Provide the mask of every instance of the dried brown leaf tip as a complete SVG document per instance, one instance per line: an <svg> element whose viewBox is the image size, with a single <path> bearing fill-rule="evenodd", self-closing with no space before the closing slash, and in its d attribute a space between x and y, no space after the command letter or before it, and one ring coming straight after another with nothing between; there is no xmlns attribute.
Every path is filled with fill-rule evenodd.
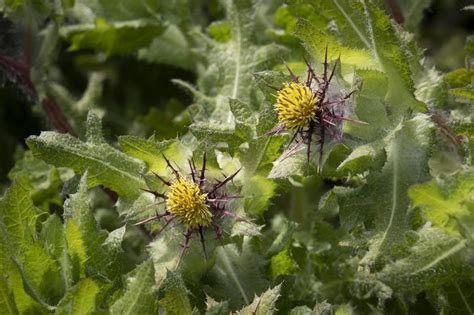
<svg viewBox="0 0 474 315"><path fill-rule="evenodd" d="M287 65L287 68L292 78L292 82L284 83L283 87L276 92L276 101L274 108L278 116L279 124L267 134L271 135L278 134L286 131L293 133L289 146L283 157L284 158L299 150L302 145L306 145L307 149L307 161L309 162L311 151L311 144L315 141L319 146L319 154L318 169L321 167L324 144L328 136L331 140L342 141L342 122L345 120L365 124L364 122L358 121L345 116L345 112L346 102L355 91L346 94L339 91L334 91L332 81L334 77L338 61L334 65L330 71L327 56L327 48L323 65L323 72L321 76L317 76L311 64L305 59L307 67L306 79L303 82Z"/></svg>
<svg viewBox="0 0 474 315"><path fill-rule="evenodd" d="M144 190L151 193L165 204L165 210L162 214L157 213L153 216L135 224L140 225L155 221L164 222L156 234L159 235L172 223L184 226L186 231L184 234L185 239L182 245L182 250L178 261L180 261L186 250L193 235L198 235L206 258L207 256L204 235L204 230L208 228L212 228L216 234L216 238L220 239L222 235L222 229L218 221L225 217L236 217L233 213L228 211L226 206L229 201L236 198L240 198L240 196L232 196L226 194L226 185L231 183L240 170L220 180L215 180L211 181L206 178L206 155L204 154L202 162L202 166L199 170L192 159L188 161L190 172L189 174L183 174L179 167L175 166L163 155L168 168L172 171L174 179L168 180L158 174L154 173L157 178L163 183L166 188L166 192L159 192L148 190Z"/></svg>

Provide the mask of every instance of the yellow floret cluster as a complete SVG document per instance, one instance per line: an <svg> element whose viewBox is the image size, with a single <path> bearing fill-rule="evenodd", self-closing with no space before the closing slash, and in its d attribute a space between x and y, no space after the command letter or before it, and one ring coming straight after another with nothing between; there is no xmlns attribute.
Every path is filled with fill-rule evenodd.
<svg viewBox="0 0 474 315"><path fill-rule="evenodd" d="M193 229L201 227L207 227L212 221L212 214L209 209L209 207L206 203L207 194L202 193L198 185L191 181L189 181L183 178L180 178L170 186L170 189L167 195L166 203L168 211L182 221L185 226L190 229Z"/></svg>
<svg viewBox="0 0 474 315"><path fill-rule="evenodd" d="M310 88L300 83L291 82L293 83L285 83L284 87L277 92L277 101L274 107L278 115L279 121L285 125L289 129L297 129L307 127L311 120L316 120L316 112L318 101L317 96L313 94Z"/></svg>

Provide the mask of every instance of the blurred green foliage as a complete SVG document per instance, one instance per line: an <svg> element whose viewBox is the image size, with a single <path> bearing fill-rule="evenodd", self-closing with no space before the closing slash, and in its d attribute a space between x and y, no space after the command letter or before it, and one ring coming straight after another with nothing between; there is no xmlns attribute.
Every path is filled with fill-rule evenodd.
<svg viewBox="0 0 474 315"><path fill-rule="evenodd" d="M473 314L474 260L473 78L473 11L469 1L391 0L287 0L169 0L64 0L60 1L0 0L0 246L0 308L7 314L234 314ZM346 115L366 123L344 122L342 140L326 139L320 166L315 168L319 153L315 143L307 165L306 150L288 150L291 134L269 135L278 123L273 107L276 91L289 79L287 65L299 76L306 76L305 58L321 74L327 46L328 64L336 70L330 94L355 92L346 102ZM185 229L179 223L160 231L165 222L137 223L167 210L149 191L166 193L167 187L155 175L174 180L162 153L184 174L188 174L190 158L200 167L207 155L206 180L215 181L241 170L224 188L232 200L226 203L227 214L214 226L201 231L208 257L204 257L201 241L195 236L181 257Z"/></svg>

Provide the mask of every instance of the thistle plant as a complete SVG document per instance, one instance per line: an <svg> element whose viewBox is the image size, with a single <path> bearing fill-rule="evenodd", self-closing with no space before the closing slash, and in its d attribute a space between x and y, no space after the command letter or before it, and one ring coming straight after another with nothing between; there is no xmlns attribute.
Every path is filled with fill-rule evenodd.
<svg viewBox="0 0 474 315"><path fill-rule="evenodd" d="M239 196L231 196L227 195L225 189L227 183L231 182L236 175L240 172L240 169L231 175L224 177L224 179L213 182L206 178L206 154L204 154L201 169L197 170L194 160L188 160L190 174L183 174L174 167L166 157L162 155L168 167L172 172L175 178L170 181L165 179L157 173L153 173L166 187L167 191L164 193L143 189L151 193L156 197L161 199L166 206L165 212L145 219L135 224L140 225L154 221L164 221L163 225L156 234L159 236L161 232L169 226L172 222L176 221L185 228L184 239L180 256L178 260L178 265L189 245L190 240L194 233L199 235L205 259L207 256L204 234L205 229L212 227L215 232L217 240L221 238L222 232L219 222L222 218L228 216L235 217L235 215L226 209L226 203L232 199L239 198Z"/></svg>
<svg viewBox="0 0 474 315"><path fill-rule="evenodd" d="M459 32L458 21L467 21L473 11L459 6L462 1L354 0L193 0L161 1L139 0L11 1L0 1L0 293L0 314L220 314L447 314L474 314L474 167L474 109L474 37L466 37L463 55L460 41L469 29Z"/></svg>
<svg viewBox="0 0 474 315"><path fill-rule="evenodd" d="M284 87L277 91L274 108L278 115L279 125L267 134L278 134L284 131L289 131L293 134L287 156L299 149L300 145L307 145L307 163L309 163L311 151L311 145L315 139L319 147L319 154L318 169L321 167L324 144L327 136L334 140L338 141L342 140L342 121L346 120L363 124L365 123L345 116L345 108L346 102L355 91L348 93L337 92L330 94L331 85L338 62L337 60L329 73L329 65L327 57L328 51L327 46L323 66L323 72L321 76L317 76L311 64L305 59L307 68L306 73L306 79L303 81L287 66L288 71L294 81L288 83L284 83Z"/></svg>

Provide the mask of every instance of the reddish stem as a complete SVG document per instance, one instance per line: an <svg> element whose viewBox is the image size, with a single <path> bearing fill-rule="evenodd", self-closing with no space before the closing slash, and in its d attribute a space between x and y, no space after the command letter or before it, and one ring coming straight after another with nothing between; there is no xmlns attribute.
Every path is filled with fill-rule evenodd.
<svg viewBox="0 0 474 315"><path fill-rule="evenodd" d="M405 19L401 10L401 9L396 0L386 0L386 3L388 7L393 18L398 24L403 25L405 21Z"/></svg>
<svg viewBox="0 0 474 315"><path fill-rule="evenodd" d="M67 120L63 112L53 98L47 95L42 101L41 104L51 123L56 130L62 133L68 133L75 136L75 134L71 126Z"/></svg>

